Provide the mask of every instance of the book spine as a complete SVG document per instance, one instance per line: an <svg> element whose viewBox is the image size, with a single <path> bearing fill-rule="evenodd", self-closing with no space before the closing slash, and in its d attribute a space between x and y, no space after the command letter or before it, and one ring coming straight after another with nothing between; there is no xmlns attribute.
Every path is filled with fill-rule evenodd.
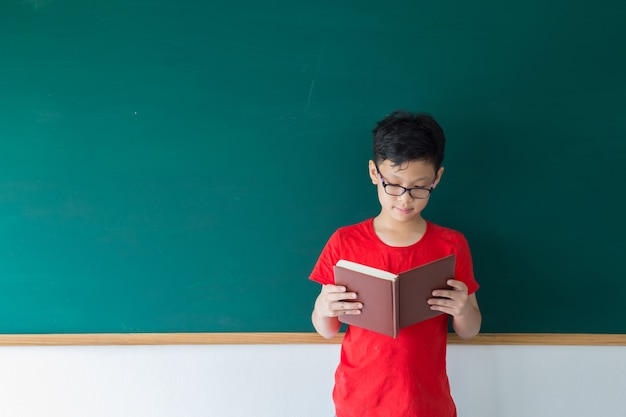
<svg viewBox="0 0 626 417"><path fill-rule="evenodd" d="M400 300L399 293L399 280L395 279L397 280L392 281L392 326L393 332L392 337L397 338L400 328L400 313L399 298Z"/></svg>

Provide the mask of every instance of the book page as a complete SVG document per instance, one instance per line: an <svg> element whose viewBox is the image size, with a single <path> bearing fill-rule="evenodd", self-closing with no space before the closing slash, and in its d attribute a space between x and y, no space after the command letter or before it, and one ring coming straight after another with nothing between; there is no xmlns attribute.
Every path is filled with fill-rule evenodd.
<svg viewBox="0 0 626 417"><path fill-rule="evenodd" d="M387 271L375 268L369 266L354 262L345 260L340 260L337 262L337 266L352 270L364 274L369 275L383 279L390 280L394 281L397 277L397 275Z"/></svg>

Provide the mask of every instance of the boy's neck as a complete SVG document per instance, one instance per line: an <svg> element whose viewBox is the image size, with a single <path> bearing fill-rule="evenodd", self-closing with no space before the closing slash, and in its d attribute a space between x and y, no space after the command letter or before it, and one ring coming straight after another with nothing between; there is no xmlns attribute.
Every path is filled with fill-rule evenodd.
<svg viewBox="0 0 626 417"><path fill-rule="evenodd" d="M403 247L412 245L418 242L423 237L426 230L426 221L420 217L410 222L399 222L379 214L373 221L374 230L379 239L384 243L390 246Z"/></svg>

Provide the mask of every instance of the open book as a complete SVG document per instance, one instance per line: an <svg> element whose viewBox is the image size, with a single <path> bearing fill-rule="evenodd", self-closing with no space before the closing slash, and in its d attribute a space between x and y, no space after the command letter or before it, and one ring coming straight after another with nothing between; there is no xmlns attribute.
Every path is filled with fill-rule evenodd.
<svg viewBox="0 0 626 417"><path fill-rule="evenodd" d="M370 330L396 338L400 329L444 313L432 310L426 300L433 298L432 291L436 289L451 289L446 280L454 278L455 266L455 255L453 254L396 275L389 272L346 260L340 260L334 268L335 284L345 286L349 292L357 292L357 300L363 304L360 315L342 315L338 317L341 322Z"/></svg>

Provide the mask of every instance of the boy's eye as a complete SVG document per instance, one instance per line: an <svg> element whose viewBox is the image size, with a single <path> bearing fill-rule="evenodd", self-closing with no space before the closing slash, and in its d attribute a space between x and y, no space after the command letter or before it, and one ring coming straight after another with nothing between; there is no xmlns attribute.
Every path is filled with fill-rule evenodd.
<svg viewBox="0 0 626 417"><path fill-rule="evenodd" d="M411 189L416 188L420 189L425 188L429 188L429 185L416 185L408 187L405 187L398 184L393 184L391 183L387 185L390 186L401 188Z"/></svg>

